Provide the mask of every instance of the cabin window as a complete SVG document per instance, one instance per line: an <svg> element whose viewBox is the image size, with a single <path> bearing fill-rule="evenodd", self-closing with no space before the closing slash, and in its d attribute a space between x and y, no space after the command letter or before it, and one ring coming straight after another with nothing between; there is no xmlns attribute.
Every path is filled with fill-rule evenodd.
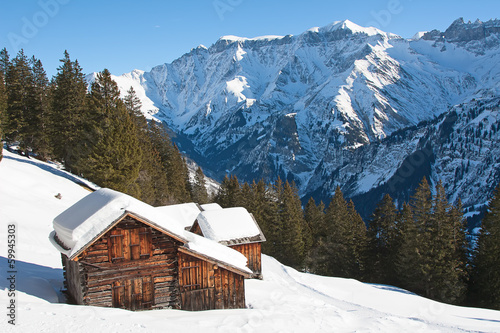
<svg viewBox="0 0 500 333"><path fill-rule="evenodd" d="M141 227L143 228L126 229L116 228L111 231L109 237L109 254L111 262L119 262L129 260L149 259L152 254L152 239L151 228L147 227Z"/></svg>

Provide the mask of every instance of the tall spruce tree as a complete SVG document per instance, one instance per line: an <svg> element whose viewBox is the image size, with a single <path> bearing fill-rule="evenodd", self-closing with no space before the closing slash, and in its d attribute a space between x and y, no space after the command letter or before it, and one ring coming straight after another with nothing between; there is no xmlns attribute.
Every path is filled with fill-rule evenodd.
<svg viewBox="0 0 500 333"><path fill-rule="evenodd" d="M161 206L169 204L169 194L167 174L162 166L162 161L158 152L152 143L147 120L141 111L142 103L131 86L123 100L130 117L134 120L141 152L141 167L136 182L139 194L139 199L153 206Z"/></svg>
<svg viewBox="0 0 500 333"><path fill-rule="evenodd" d="M3 71L0 68L0 141L3 140L3 126L7 103L7 99L5 86L4 75ZM4 144L0 145L0 161L2 160L3 154L3 145Z"/></svg>
<svg viewBox="0 0 500 333"><path fill-rule="evenodd" d="M356 278L362 278L366 245L366 228L362 220L356 212L352 203L348 204L344 198L340 187L337 187L326 212L325 219L325 236L319 238L318 245L314 250L312 254L316 259L312 264L312 269L315 273L332 276Z"/></svg>
<svg viewBox="0 0 500 333"><path fill-rule="evenodd" d="M431 287L432 267L432 238L433 227L432 224L432 192L425 176L419 185L410 201L413 216L416 229L416 239L414 251L418 254L415 259L413 266L416 271L416 279L412 282L412 286L411 290L421 295L427 295Z"/></svg>
<svg viewBox="0 0 500 333"><path fill-rule="evenodd" d="M418 239L417 235L419 232L415 223L411 206L406 203L404 203L398 219L398 231L400 235L400 243L396 258L395 267L397 275L399 281L397 285L412 291L419 285L420 281L419 269L416 266L420 259Z"/></svg>
<svg viewBox="0 0 500 333"><path fill-rule="evenodd" d="M142 103L138 97L136 92L133 88L132 85L127 92L123 100L125 104L125 105L129 111L130 112L139 119L144 121L146 120L143 115L141 111ZM146 126L141 126L144 127Z"/></svg>
<svg viewBox="0 0 500 333"><path fill-rule="evenodd" d="M308 231L305 227L305 222L302 211L300 198L298 195L298 191L293 183L286 181L284 185L279 184L277 188L278 198L279 230L278 234L280 239L276 239L276 251L277 259L284 264L297 268L301 268L305 257L304 233Z"/></svg>
<svg viewBox="0 0 500 333"><path fill-rule="evenodd" d="M275 252L275 246L279 238L279 234L276 233L276 228L279 219L277 206L278 204L278 200L273 188L270 184L266 184L262 179L258 183L253 182L251 186L252 198L248 206L249 211L253 214L265 236L267 241L262 244L262 251L267 254L273 256Z"/></svg>
<svg viewBox="0 0 500 333"><path fill-rule="evenodd" d="M188 202L191 200L190 192L187 166L178 149L172 142L163 125L163 124L153 121L149 123L149 129L148 133L153 147L157 152L161 161L163 172L166 174L168 193L164 193L165 198L161 201L170 204Z"/></svg>
<svg viewBox="0 0 500 333"><path fill-rule="evenodd" d="M5 120L6 115L7 105L7 94L6 90L5 81L6 72L10 62L9 57L8 51L4 48L0 52L0 140L3 140L4 138L6 119ZM0 162L3 156L3 143L0 147Z"/></svg>
<svg viewBox="0 0 500 333"><path fill-rule="evenodd" d="M67 169L77 172L77 164L80 158L88 152L87 150L90 133L90 117L87 111L86 103L87 87L83 72L77 61L71 61L69 53L65 50L64 58L60 60L61 64L51 84L51 96L49 132L49 137L53 153L57 159L63 162Z"/></svg>
<svg viewBox="0 0 500 333"><path fill-rule="evenodd" d="M465 232L464 219L461 213L455 208L448 203L444 187L440 180L435 189L435 194L433 198L433 213L431 218L430 239L430 252L431 272L429 289L426 292L426 296L441 301L452 303L459 303L464 299L466 288L466 262L463 254L464 248Z"/></svg>
<svg viewBox="0 0 500 333"><path fill-rule="evenodd" d="M25 139L26 143L39 158L44 159L48 158L50 154L50 146L48 133L49 125L49 96L48 98L49 82L46 73L40 60L36 59L33 55L30 62L32 73L32 85L30 89L29 105L28 112L26 116L26 120Z"/></svg>
<svg viewBox="0 0 500 333"><path fill-rule="evenodd" d="M91 87L90 100L91 116L92 124L90 141L90 152L78 167L89 179L104 187L108 187L135 196L141 195L135 181L138 177L142 159L136 124L120 97L118 86L112 79L109 71L106 69L98 74Z"/></svg>
<svg viewBox="0 0 500 333"><path fill-rule="evenodd" d="M191 188L192 188L192 192L191 196L194 202L201 204L205 204L208 203L208 193L206 187L205 176L201 168L201 167L198 166L196 170L193 182Z"/></svg>
<svg viewBox="0 0 500 333"><path fill-rule="evenodd" d="M350 246L352 249L352 253L351 264L352 266L350 275L354 278L359 279L364 279L365 277L368 244L367 231L366 226L360 215L356 212L355 206L352 200L349 200L347 205L349 220L349 232L348 236L351 242Z"/></svg>
<svg viewBox="0 0 500 333"><path fill-rule="evenodd" d="M397 282L394 264L398 250L398 243L399 239L397 225L398 212L390 195L386 194L378 204L370 219L367 235L369 244L368 245L367 280L376 283L393 284Z"/></svg>
<svg viewBox="0 0 500 333"><path fill-rule="evenodd" d="M226 174L220 186L215 198L215 201L224 208L226 208L238 206L241 201L241 186L236 176L234 175L228 176Z"/></svg>
<svg viewBox="0 0 500 333"><path fill-rule="evenodd" d="M323 202L321 201L319 205L316 205L315 200L311 197L308 201L304 209L304 217L311 231L311 239L312 237L311 247L315 247L319 238L326 236L325 231L325 207Z"/></svg>
<svg viewBox="0 0 500 333"><path fill-rule="evenodd" d="M497 310L500 310L500 185L498 185L495 191L494 196L489 203L487 211L483 219L474 257L473 287L475 302L477 305Z"/></svg>
<svg viewBox="0 0 500 333"><path fill-rule="evenodd" d="M5 121L5 134L7 141L13 142L18 141L22 149L27 152L28 148L26 144L26 136L28 124L27 119L30 109L30 90L33 85L33 79L29 61L22 49L11 62L7 64L6 75L5 79L7 92L7 105Z"/></svg>

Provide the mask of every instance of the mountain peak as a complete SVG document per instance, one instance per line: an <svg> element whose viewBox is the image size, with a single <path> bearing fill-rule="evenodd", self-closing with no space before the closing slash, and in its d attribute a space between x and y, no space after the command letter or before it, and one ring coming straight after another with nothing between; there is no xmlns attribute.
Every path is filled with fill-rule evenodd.
<svg viewBox="0 0 500 333"><path fill-rule="evenodd" d="M384 32L380 30L373 27L363 27L356 24L348 20L344 20L342 21L337 21L318 29L318 32L331 32L339 30L348 30L354 33L363 33L369 36L384 34Z"/></svg>

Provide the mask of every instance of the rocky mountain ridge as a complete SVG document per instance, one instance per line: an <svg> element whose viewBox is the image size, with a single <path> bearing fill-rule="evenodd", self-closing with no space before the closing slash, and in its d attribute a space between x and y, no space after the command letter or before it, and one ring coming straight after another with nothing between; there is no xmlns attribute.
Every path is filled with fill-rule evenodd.
<svg viewBox="0 0 500 333"><path fill-rule="evenodd" d="M439 128L438 119L450 119L449 115L471 112L480 103L487 106L481 113L488 112L488 126L495 124L498 118L498 97L500 93L500 20L465 22L459 18L444 32L434 30L417 39L408 40L373 28L363 28L349 21L336 22L321 28L312 28L297 36L268 36L253 38L223 36L210 47L199 46L173 62L155 67L149 72L136 71L115 78L124 93L132 85L144 103L143 112L167 123L179 147L201 166L208 175L220 180L226 172L235 174L242 180L286 178L295 181L302 195L325 200L330 196L336 185L340 185L348 197L377 199L372 194L387 186L409 159L430 146L427 171L420 172L433 180L446 179L448 193L452 199L462 198L468 206L484 203L491 193L488 189L499 182L499 163L480 154L484 147L475 154L455 143L452 150L433 129ZM468 184L456 185L458 175L472 179L478 170L470 167L459 172L455 153L468 157L461 162L482 166L488 191L475 192L479 187ZM499 146L498 138L494 130L489 148L492 152ZM403 184L412 188L417 177L413 174L404 178ZM396 186L393 195L402 198L405 188ZM468 135L462 132L452 140L467 140ZM476 123L463 123L455 126L480 126Z"/></svg>

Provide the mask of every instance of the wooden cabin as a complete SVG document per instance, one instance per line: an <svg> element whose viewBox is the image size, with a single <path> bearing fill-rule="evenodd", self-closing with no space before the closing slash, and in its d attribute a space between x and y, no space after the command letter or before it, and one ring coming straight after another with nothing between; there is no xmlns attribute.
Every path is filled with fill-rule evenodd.
<svg viewBox="0 0 500 333"><path fill-rule="evenodd" d="M191 229L192 232L219 243L227 246L245 255L248 261L248 266L253 273L251 278L257 278L262 279L261 248L261 243L266 240L253 215L244 208L240 207L233 207L235 208L215 209L201 211Z"/></svg>
<svg viewBox="0 0 500 333"><path fill-rule="evenodd" d="M122 308L131 310L162 309L166 308L190 310L245 308L244 280L253 274L246 266L246 258L238 252L185 230L182 225L155 210L154 208L127 195L107 189L100 189L84 198L55 218L53 223L54 230L49 237L54 246L61 252L66 290L69 297L75 304Z"/></svg>

